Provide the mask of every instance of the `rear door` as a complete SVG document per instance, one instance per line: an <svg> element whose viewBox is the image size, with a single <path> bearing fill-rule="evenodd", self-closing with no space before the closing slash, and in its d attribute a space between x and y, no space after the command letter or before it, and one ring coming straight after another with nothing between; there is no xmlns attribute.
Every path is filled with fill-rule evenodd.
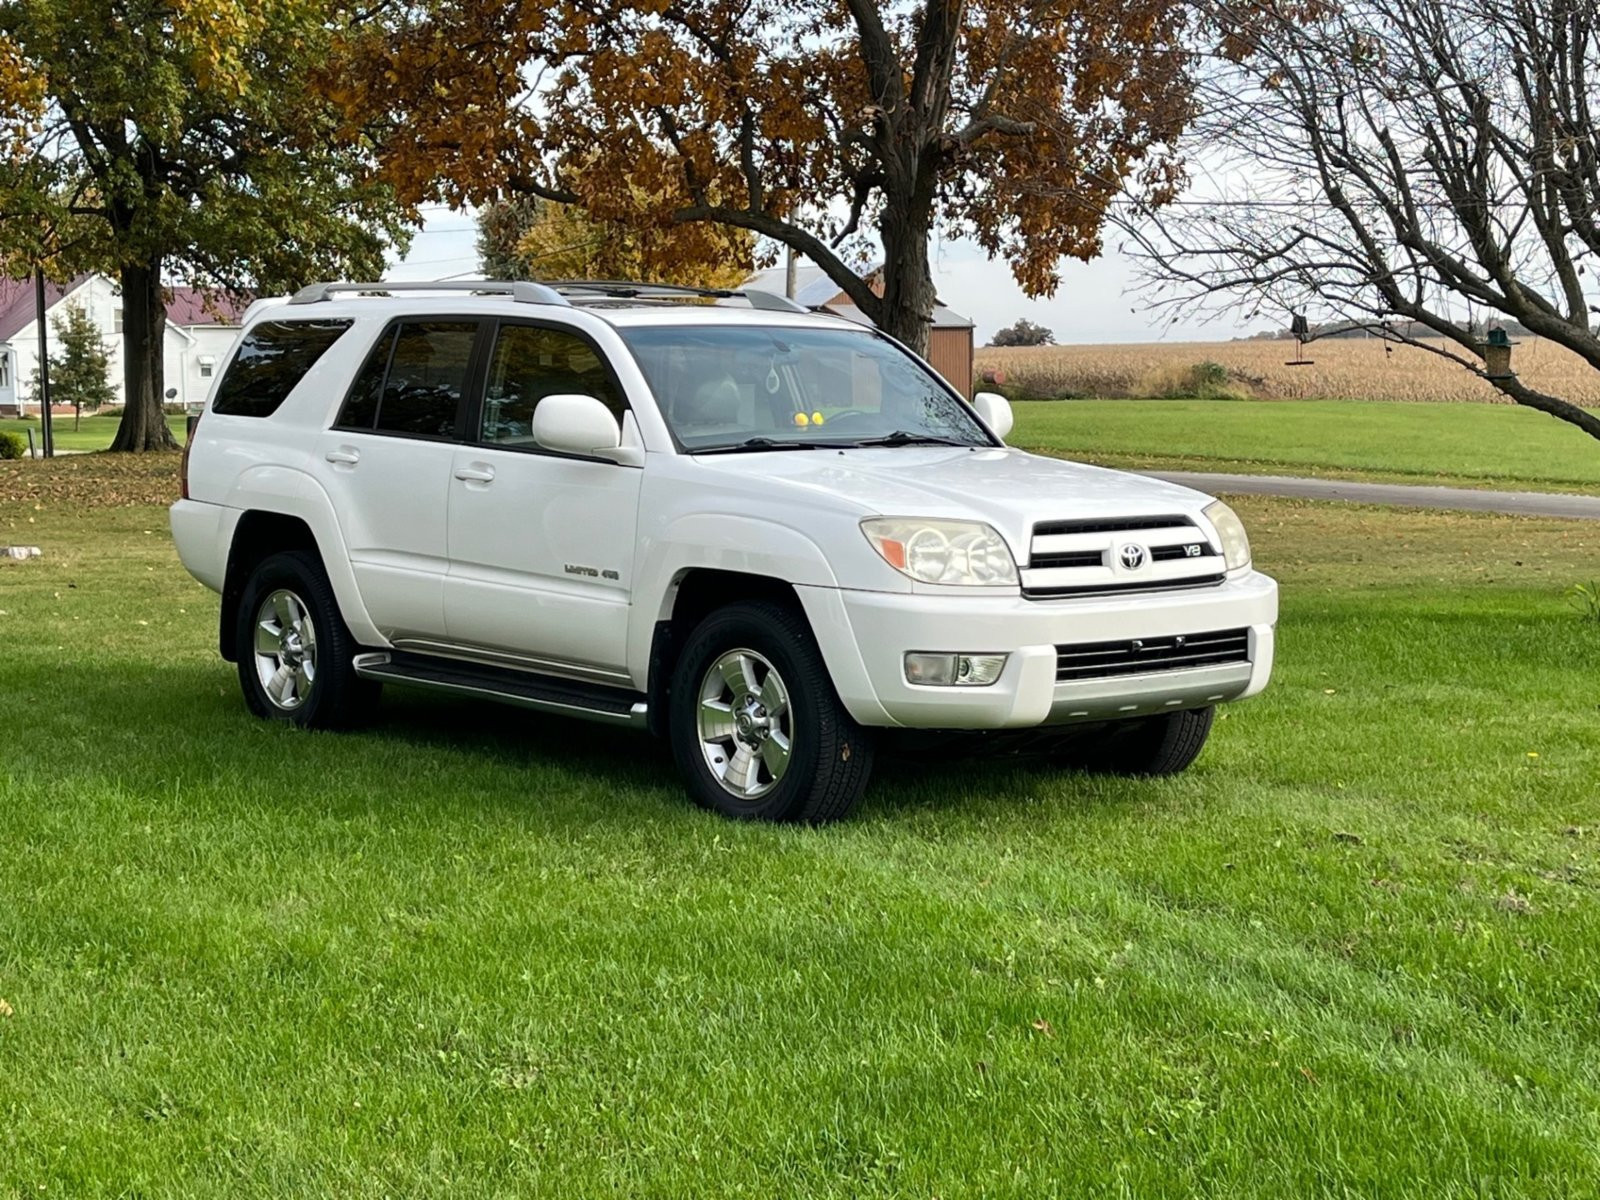
<svg viewBox="0 0 1600 1200"><path fill-rule="evenodd" d="M601 399L621 422L628 410L622 390L597 346L571 328L527 322L501 322L488 352L482 400L474 409L466 445L455 450L449 482L449 576L446 582L446 622L451 641L513 654L563 674L614 681L625 671L629 601L642 470L605 460L554 453L540 448L531 435L533 411L546 395L581 393Z"/></svg>
<svg viewBox="0 0 1600 1200"><path fill-rule="evenodd" d="M338 517L361 598L373 622L389 639L444 636L444 580L447 569L447 502L452 460L464 428L468 388L483 321L463 318L406 318L392 324L374 346L333 427L322 435L319 470Z"/></svg>

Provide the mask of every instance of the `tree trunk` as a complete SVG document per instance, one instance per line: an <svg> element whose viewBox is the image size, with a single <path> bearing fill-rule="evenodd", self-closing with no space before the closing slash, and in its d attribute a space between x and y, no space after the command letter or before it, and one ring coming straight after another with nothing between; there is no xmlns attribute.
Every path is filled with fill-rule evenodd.
<svg viewBox="0 0 1600 1200"><path fill-rule="evenodd" d="M110 449L114 451L136 452L177 449L177 443L168 429L162 409L164 381L163 352L166 312L162 290L160 257L155 257L144 263L123 266L120 273L123 308L123 364L125 405L118 431Z"/></svg>
<svg viewBox="0 0 1600 1200"><path fill-rule="evenodd" d="M920 355L926 356L936 293L930 266L928 213L920 218L891 203L883 216L880 230L885 250L883 307L879 323L881 329Z"/></svg>

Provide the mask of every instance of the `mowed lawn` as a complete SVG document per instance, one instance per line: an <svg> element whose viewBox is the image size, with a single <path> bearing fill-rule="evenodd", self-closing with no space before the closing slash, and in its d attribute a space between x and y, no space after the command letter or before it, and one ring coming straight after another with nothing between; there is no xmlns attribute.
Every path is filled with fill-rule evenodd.
<svg viewBox="0 0 1600 1200"><path fill-rule="evenodd" d="M1600 443L1576 428L1532 410L1509 405L1305 400L1287 401L1211 400L1075 400L1018 403L1012 443L1032 450L1123 467L1360 478L1484 487L1593 491L1600 486Z"/></svg>
<svg viewBox="0 0 1600 1200"><path fill-rule="evenodd" d="M88 462L60 486L15 463L0 471L0 541L42 545L46 558L0 567L0 1196L943 1196L1580 1196L1600 1189L1600 686L1600 631L1562 604L1564 585L1600 574L1600 530L1595 525L1241 500L1262 564L1284 583L1280 667L1266 696L1230 709L1192 772L1161 782L1085 778L1022 762L886 763L858 819L823 830L732 825L691 808L659 748L599 729L471 703L393 694L377 727L355 735L301 735L250 720L214 647L216 601L180 570L159 507L88 507ZM113 490L120 498L160 495L166 479L129 484L130 468Z"/></svg>
<svg viewBox="0 0 1600 1200"><path fill-rule="evenodd" d="M52 420L52 436L56 450L91 451L108 449L115 436L122 415L119 411L83 416L75 429L73 417L56 415ZM22 438L26 449L28 433L32 432L34 446L42 452L43 447L41 422L37 418L23 419L0 419L0 432L14 432ZM186 437L186 416L169 413L166 423L180 445Z"/></svg>

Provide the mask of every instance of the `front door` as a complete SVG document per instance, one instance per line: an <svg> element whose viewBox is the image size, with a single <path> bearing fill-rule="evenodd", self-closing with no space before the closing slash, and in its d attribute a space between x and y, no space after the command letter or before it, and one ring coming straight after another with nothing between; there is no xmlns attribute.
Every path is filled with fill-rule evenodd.
<svg viewBox="0 0 1600 1200"><path fill-rule="evenodd" d="M447 570L447 511L451 465L464 421L465 400L474 344L482 322L459 320L405 320L390 327L380 339L356 381L333 428L323 433L317 470L338 517L361 599L373 623L388 639L444 636L444 581Z"/></svg>
<svg viewBox="0 0 1600 1200"><path fill-rule="evenodd" d="M621 420L627 409L623 394L597 348L573 330L531 324L501 323L489 356L482 403L475 406L466 445L456 449L449 478L448 537L450 564L445 587L446 624L451 642L510 653L557 673L611 680L625 674L630 591L642 470L606 461L556 454L540 449L531 436L533 410L548 395L579 393L600 398Z"/></svg>

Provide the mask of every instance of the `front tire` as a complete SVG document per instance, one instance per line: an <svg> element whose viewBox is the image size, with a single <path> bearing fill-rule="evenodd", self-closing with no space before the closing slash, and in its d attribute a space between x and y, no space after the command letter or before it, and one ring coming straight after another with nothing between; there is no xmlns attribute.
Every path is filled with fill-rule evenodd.
<svg viewBox="0 0 1600 1200"><path fill-rule="evenodd" d="M375 709L382 685L356 676L352 661L359 648L344 622L321 562L313 555L299 550L271 555L256 566L246 582L238 610L238 672L246 704L256 716L312 729L350 728L365 721Z"/></svg>
<svg viewBox="0 0 1600 1200"><path fill-rule="evenodd" d="M1196 760L1207 740L1214 721L1214 707L1197 709L1114 722L1104 730L1090 743L1070 746L1055 756L1063 764L1096 773L1142 777L1167 776L1183 772Z"/></svg>
<svg viewBox="0 0 1600 1200"><path fill-rule="evenodd" d="M691 634L673 673L669 706L669 732L675 759L691 796L704 807L733 818L822 823L843 818L855 807L866 787L874 758L871 739L841 705L806 622L794 609L767 601L734 604L710 614Z"/></svg>

